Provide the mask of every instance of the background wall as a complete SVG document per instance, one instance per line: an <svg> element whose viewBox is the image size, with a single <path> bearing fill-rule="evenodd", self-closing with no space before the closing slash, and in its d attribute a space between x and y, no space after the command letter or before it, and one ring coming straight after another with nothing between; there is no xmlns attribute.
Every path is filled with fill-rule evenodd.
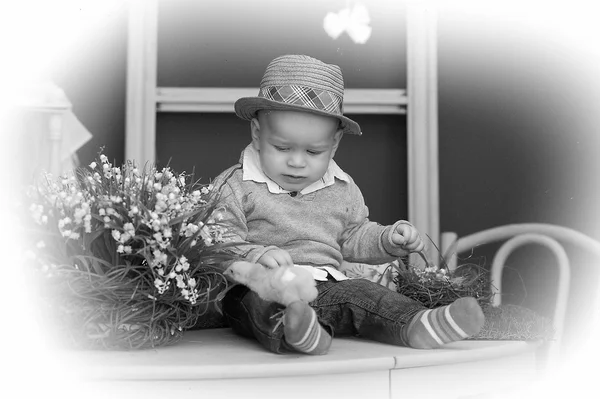
<svg viewBox="0 0 600 399"><path fill-rule="evenodd" d="M101 147L104 147L104 154L119 165L124 161L127 48L127 3L113 1L113 4L103 16L94 21L92 27L87 27L85 34L78 34L76 29L72 32L74 37L68 55L58 60L47 71L49 78L62 88L73 105L73 112L93 135L93 138L77 152L82 163L89 164L96 156ZM76 16L72 22L74 25L79 23Z"/></svg>
<svg viewBox="0 0 600 399"><path fill-rule="evenodd" d="M495 9L476 9L446 8L441 10L439 25L439 77L441 228L463 235L502 224L526 222L554 223L573 228L600 240L600 187L597 176L600 144L597 113L600 103L597 54L591 53L590 38L572 36L569 30L577 28L578 18L585 15L584 11L574 16L564 10L547 20L544 13L536 10L497 13ZM78 40L71 55L49 71L49 75L64 89L74 105L74 112L95 137L79 151L81 162L89 164L101 145L106 145L106 155L121 163L124 156L125 77L126 73L126 7L115 7L109 18L98 27ZM538 251L522 250L510 263L519 265L519 274L508 273L510 300L547 313L553 298L548 292L554 283L555 276L548 266L552 261ZM574 271L567 338L573 345L584 328L580 321L591 309L590 304L597 290L598 265L592 264L584 255L577 255L578 264ZM492 249L484 247L473 256L476 261L489 260ZM528 286L526 294L521 288L521 278ZM168 117L162 124L170 124Z"/></svg>
<svg viewBox="0 0 600 399"><path fill-rule="evenodd" d="M549 223L567 226L600 240L599 130L600 88L598 53L588 44L592 36L586 28L585 9L547 6L533 10L524 3L509 10L482 6L458 9L448 6L440 10L438 41L441 231L455 231L461 236L503 224L528 222ZM553 293L557 277L554 261L546 252L536 248L523 248L510 258L504 280L507 302L525 305L545 314L550 314L555 298ZM575 346L585 331L590 312L598 312L592 305L597 297L599 267L586 254L567 248L574 261L566 335L569 347ZM496 245L479 248L467 261L477 263L491 261Z"/></svg>

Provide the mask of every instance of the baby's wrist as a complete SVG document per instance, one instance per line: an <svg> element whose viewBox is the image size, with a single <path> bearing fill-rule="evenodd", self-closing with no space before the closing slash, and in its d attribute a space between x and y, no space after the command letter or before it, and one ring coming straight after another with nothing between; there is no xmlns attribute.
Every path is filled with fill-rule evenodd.
<svg viewBox="0 0 600 399"><path fill-rule="evenodd" d="M398 221L391 226L387 226L382 235L382 244L385 250L390 256L397 257L404 256L408 254L409 252L403 248L403 245L394 243L392 237L395 233L398 225L402 224L402 222L409 223L405 221Z"/></svg>

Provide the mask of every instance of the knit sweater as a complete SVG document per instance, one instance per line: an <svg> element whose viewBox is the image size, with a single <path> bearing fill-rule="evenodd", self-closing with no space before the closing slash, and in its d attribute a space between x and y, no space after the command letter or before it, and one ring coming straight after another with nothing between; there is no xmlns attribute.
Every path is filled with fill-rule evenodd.
<svg viewBox="0 0 600 399"><path fill-rule="evenodd" d="M267 184L243 179L243 156L240 163L226 170L216 178L214 184L219 189L221 211L224 217L223 222L230 229L226 237L229 241L244 243L233 249L235 253L251 262L255 262L267 251L275 247L283 249L289 252L295 264L318 266L331 266L338 268L343 260L371 264L380 264L389 262L400 256L405 256L407 252L392 242L391 237L397 223L392 226L383 226L368 219L368 209L359 188L349 175L347 181L336 179L334 184L306 194L297 193L294 197L286 193L274 194L269 191Z"/></svg>

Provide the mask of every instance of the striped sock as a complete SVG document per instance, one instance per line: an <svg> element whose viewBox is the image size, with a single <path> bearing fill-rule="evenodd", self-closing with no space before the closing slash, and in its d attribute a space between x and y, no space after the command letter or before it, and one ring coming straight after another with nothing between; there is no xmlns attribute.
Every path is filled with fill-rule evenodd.
<svg viewBox="0 0 600 399"><path fill-rule="evenodd" d="M483 325L484 321L484 315L476 299L469 297L456 299L452 304L434 309L425 310L420 312L415 315L405 329L404 333L405 339L409 347L420 349L429 349L436 348L444 344L461 340L474 335L478 333Z"/></svg>
<svg viewBox="0 0 600 399"><path fill-rule="evenodd" d="M322 328L317 319L316 312L306 303L299 300L288 305L286 309L283 321L284 325L284 335L286 342L296 350L303 353L314 355L326 354L331 344L332 339L330 335Z"/></svg>

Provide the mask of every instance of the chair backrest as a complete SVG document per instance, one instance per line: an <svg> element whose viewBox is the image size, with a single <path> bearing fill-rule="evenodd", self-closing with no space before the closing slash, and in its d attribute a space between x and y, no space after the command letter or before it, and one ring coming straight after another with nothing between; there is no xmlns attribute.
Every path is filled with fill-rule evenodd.
<svg viewBox="0 0 600 399"><path fill-rule="evenodd" d="M552 319L555 332L555 338L552 342L548 352L549 359L556 359L560 346L564 328L564 323L569 296L570 268L569 258L561 243L570 244L591 254L600 261L600 243L590 237L570 228L550 224L532 223L524 223L499 226L462 237L451 244L442 243L442 247L447 254L446 248L452 247L452 252L454 259L449 259L449 264L456 265L456 255L471 251L476 247L495 242L506 241L498 250L495 255L491 267L491 290L495 294L491 304L498 307L501 303L501 297L502 273L507 259L516 249L525 245L534 244L542 245L550 250L556 259L559 270L556 302Z"/></svg>

